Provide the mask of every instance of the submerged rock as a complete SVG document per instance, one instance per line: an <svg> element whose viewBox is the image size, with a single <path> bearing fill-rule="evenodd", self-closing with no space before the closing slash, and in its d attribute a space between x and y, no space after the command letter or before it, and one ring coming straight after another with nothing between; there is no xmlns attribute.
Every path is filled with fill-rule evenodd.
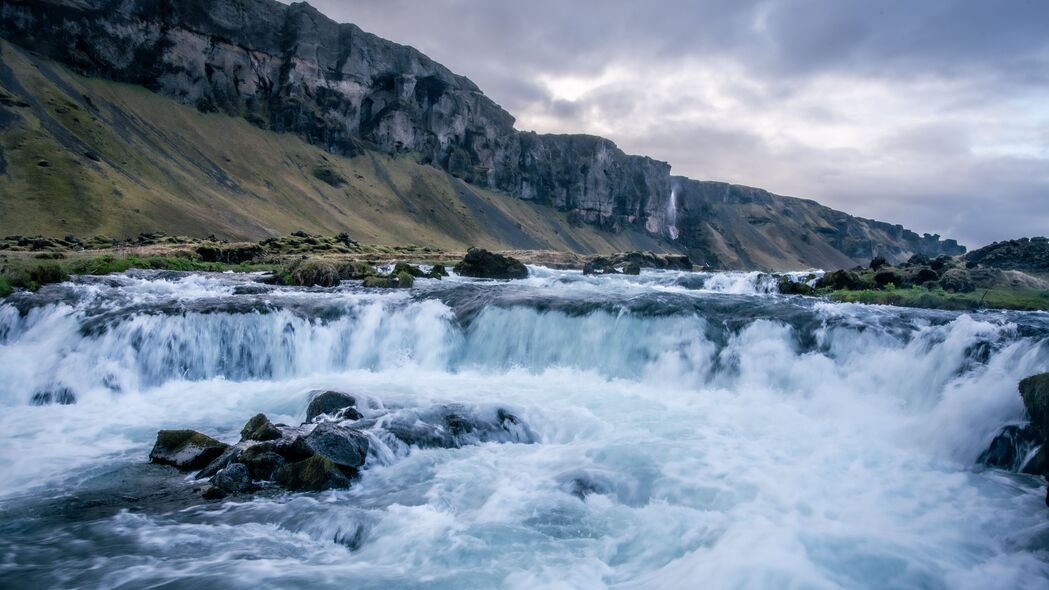
<svg viewBox="0 0 1049 590"><path fill-rule="evenodd" d="M77 400L75 393L69 387L57 387L51 389L37 392L32 395L30 399L30 405L39 406L54 404L67 405L75 404Z"/></svg>
<svg viewBox="0 0 1049 590"><path fill-rule="evenodd" d="M158 432L156 442L150 454L150 462L173 466L184 471L200 469L206 466L221 455L228 449L228 445L194 430L162 430Z"/></svg>
<svg viewBox="0 0 1049 590"><path fill-rule="evenodd" d="M503 279L523 279L528 277L528 271L524 264L514 258L490 252L486 250L475 248L470 248L462 261L455 265L454 271L461 276L480 278Z"/></svg>
<svg viewBox="0 0 1049 590"><path fill-rule="evenodd" d="M382 421L381 425L389 433L406 445L422 448L458 448L466 445L495 442L534 443L537 437L518 417L507 410L500 408L489 414L454 404L419 411L405 410Z"/></svg>
<svg viewBox="0 0 1049 590"><path fill-rule="evenodd" d="M979 463L991 467L1013 471L1020 471L1029 452L1038 444L1033 433L1029 427L1023 427L1015 425L1010 425L1003 428L994 438L988 448L978 458Z"/></svg>

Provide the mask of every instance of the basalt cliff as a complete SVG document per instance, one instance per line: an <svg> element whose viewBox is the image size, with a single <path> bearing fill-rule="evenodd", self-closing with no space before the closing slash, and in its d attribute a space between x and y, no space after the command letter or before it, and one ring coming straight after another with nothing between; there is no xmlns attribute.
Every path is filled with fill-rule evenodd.
<svg viewBox="0 0 1049 590"><path fill-rule="evenodd" d="M128 232L155 229L256 238L294 229L357 231L363 239L466 245L474 242L516 248L559 248L587 252L633 247L688 252L698 263L725 268L840 268L880 255L892 260L965 252L956 242L841 213L807 200L780 197L758 189L673 177L668 163L623 153L612 141L595 136L538 134L514 129L515 119L470 82L410 47L384 40L351 24L338 24L305 3L286 5L270 0L8 0L1 5L0 123L6 140L0 143L0 232L19 232L49 211L64 216L33 227L45 230ZM129 89L140 86L177 103L166 107ZM254 167L249 161L269 159L280 161ZM309 146L289 146L289 135Z"/></svg>

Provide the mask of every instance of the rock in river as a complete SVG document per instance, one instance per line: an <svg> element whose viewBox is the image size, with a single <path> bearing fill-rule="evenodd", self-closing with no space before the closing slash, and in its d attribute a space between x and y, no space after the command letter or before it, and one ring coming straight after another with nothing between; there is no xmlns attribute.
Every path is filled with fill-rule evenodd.
<svg viewBox="0 0 1049 590"><path fill-rule="evenodd" d="M157 440L150 454L150 462L173 466L184 471L188 471L203 468L221 455L230 446L194 430L162 430L158 432Z"/></svg>

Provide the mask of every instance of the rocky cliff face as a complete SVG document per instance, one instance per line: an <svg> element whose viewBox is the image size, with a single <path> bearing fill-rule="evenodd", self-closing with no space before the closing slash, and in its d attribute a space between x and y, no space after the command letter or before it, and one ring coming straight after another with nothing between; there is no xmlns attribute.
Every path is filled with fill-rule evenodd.
<svg viewBox="0 0 1049 590"><path fill-rule="evenodd" d="M304 2L287 6L273 0L37 0L2 4L0 22L5 38L90 74L142 85L204 111L223 111L275 131L295 133L335 154L352 155L367 146L389 153L410 153L474 184L577 213L578 220L617 229L632 224L658 232L669 187L669 165L643 157L628 156L606 139L588 136L541 135L514 131L514 118L487 97L467 78L456 75L411 47L395 44L348 24L335 23Z"/></svg>
<svg viewBox="0 0 1049 590"><path fill-rule="evenodd" d="M939 235L920 235L901 226L855 217L829 208L810 200L775 195L762 189L717 182L697 181L682 177L673 177L675 213L682 243L688 247L694 261L717 268L762 268L766 269L816 267L828 269L846 268L881 255L891 262L904 262L914 253L932 257L943 254L953 256L963 254L966 249L954 240L941 240Z"/></svg>
<svg viewBox="0 0 1049 590"><path fill-rule="evenodd" d="M898 227L861 220L825 208L801 226L806 230L791 240L768 241L769 230L782 237L798 228L775 215L800 209L794 201L763 193L769 221L761 222L761 212L742 214L744 208L754 209L757 190L730 186L727 197L719 197L725 185L671 179L669 164L644 157L626 155L607 139L581 135L547 135L515 131L513 117L485 96L469 79L455 74L413 48L389 42L349 24L335 23L304 2L286 6L274 0L8 0L0 5L0 33L6 39L88 75L141 85L205 112L220 112L243 118L264 129L295 134L335 155L351 156L370 150L409 155L473 184L569 212L571 223L593 225L613 231L636 230L677 242L698 253L709 252L711 263L783 268L787 264L848 266L875 253L898 259L918 250L927 254L954 253L957 245L921 238ZM679 183L680 216L671 200L672 182ZM755 221L738 224L741 215ZM730 226L744 233L737 235L725 229Z"/></svg>

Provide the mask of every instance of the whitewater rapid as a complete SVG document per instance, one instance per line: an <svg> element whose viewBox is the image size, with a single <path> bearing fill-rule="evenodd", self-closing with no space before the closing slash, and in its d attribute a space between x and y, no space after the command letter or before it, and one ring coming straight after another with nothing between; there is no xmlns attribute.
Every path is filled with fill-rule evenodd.
<svg viewBox="0 0 1049 590"><path fill-rule="evenodd" d="M775 294L775 280L759 273L690 273L646 271L640 276L586 277L577 272L531 267L531 278L507 283L467 279L419 280L411 291L368 291L350 282L330 290L262 285L259 275L140 272L74 280L0 302L0 587L386 588L1045 588L1049 582L1049 521L1043 482L1032 477L976 467L976 458L1002 426L1024 419L1016 384L1024 376L1049 370L1049 314L1008 312L956 313L834 303ZM389 407L427 407L434 404L499 405L511 408L535 433L537 444L485 444L454 449L416 449L395 461L370 461L351 490L169 505L137 500L108 511L81 501L96 489L115 490L126 472L145 462L158 428L193 428L232 443L246 419L259 411L291 425L302 421L309 391L336 388ZM61 389L76 395L75 405L32 405L33 395ZM592 481L598 494L572 494L572 481Z"/></svg>

